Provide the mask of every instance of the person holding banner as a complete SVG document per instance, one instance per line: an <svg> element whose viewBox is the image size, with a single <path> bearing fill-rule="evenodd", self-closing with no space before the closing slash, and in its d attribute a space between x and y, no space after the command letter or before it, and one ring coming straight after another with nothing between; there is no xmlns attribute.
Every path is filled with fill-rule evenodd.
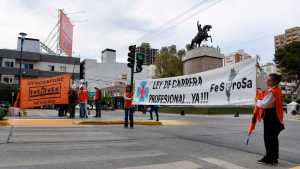
<svg viewBox="0 0 300 169"><path fill-rule="evenodd" d="M256 107L258 108L262 108L264 112L263 120L264 122L264 140L265 144L266 154L262 159L258 160L259 163L268 164L278 164L279 150L279 142L278 137L280 133L284 128L283 119L284 115L283 111L282 96L282 92L279 86L279 84L281 81L281 76L277 74L270 74L267 80L267 86L269 87L267 95L261 100L257 100Z"/></svg>
<svg viewBox="0 0 300 169"><path fill-rule="evenodd" d="M130 124L130 128L133 128L134 127L133 110L132 99L133 101L133 94L131 90L131 85L127 85L125 91L124 97L125 101L124 100L125 116L124 127L127 128L128 128L128 119L129 117Z"/></svg>
<svg viewBox="0 0 300 169"><path fill-rule="evenodd" d="M80 118L85 118L89 117L87 115L87 109L86 105L87 107L88 95L88 91L83 87L85 86L81 85L80 90L78 94L80 107Z"/></svg>

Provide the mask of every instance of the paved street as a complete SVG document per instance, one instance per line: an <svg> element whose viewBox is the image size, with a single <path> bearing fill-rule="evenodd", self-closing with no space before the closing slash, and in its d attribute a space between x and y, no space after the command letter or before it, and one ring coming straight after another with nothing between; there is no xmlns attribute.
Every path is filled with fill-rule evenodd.
<svg viewBox="0 0 300 169"><path fill-rule="evenodd" d="M125 129L120 126L115 125L111 126L87 126L53 127L29 127L13 126L1 127L0 134L0 169L12 169L16 168L33 169L61 168L72 169L91 169L95 168L112 169L155 169L159 168L188 169L210 168L240 169L272 168L273 167L257 164L256 160L260 158L264 151L261 127L260 125L248 146L243 144L249 119L249 116L242 116L238 119L231 116L197 116L193 115L182 116L166 114L161 116L161 120L175 120L190 123L182 123L159 126L137 126L133 129ZM280 137L280 158L280 164L275 168L289 168L297 166L300 162L300 147L299 143L300 139L299 131L300 127L300 121L294 120L288 120L285 130ZM122 118L122 112L104 112L104 118ZM148 118L141 113L137 113L138 118Z"/></svg>

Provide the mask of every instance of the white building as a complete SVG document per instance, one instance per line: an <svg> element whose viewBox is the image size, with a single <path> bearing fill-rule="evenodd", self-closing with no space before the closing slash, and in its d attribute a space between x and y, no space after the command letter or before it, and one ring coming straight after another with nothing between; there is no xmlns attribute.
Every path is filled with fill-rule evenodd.
<svg viewBox="0 0 300 169"><path fill-rule="evenodd" d="M106 48L106 49L103 50L101 54L101 59L102 63L115 63L116 61L116 50Z"/></svg>
<svg viewBox="0 0 300 169"><path fill-rule="evenodd" d="M252 58L251 57L251 55L245 52L245 51L241 49L239 50L238 51L233 53L228 56L227 55L224 59L223 65L226 66L234 64L240 62L244 60Z"/></svg>
<svg viewBox="0 0 300 169"><path fill-rule="evenodd" d="M266 74L268 75L272 73L278 73L278 70L275 64L273 63L268 63L266 64L261 66L261 67Z"/></svg>
<svg viewBox="0 0 300 169"><path fill-rule="evenodd" d="M127 84L131 83L130 82L130 69L127 67L127 63L123 63L111 62L100 63L95 59L86 59L81 62L81 70L82 78L83 78L87 81L89 90L93 90L93 86L98 86L100 88L104 88L112 85L116 82L118 82L122 81ZM143 71L139 73L134 74L135 80L140 79L148 79L153 77L152 72L150 66L145 66L144 64L143 69Z"/></svg>

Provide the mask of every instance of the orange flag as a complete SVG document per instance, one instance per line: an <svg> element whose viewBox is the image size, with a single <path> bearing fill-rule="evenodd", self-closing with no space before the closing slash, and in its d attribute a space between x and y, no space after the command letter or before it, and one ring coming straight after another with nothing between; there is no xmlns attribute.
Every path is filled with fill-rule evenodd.
<svg viewBox="0 0 300 169"><path fill-rule="evenodd" d="M253 112L253 114L251 122L248 129L248 136L250 136L253 132L255 130L257 121L260 122L263 117L264 111L263 109L256 106L255 105ZM266 96L266 92L262 90L258 89L257 88L256 99L257 100L261 100Z"/></svg>
<svg viewBox="0 0 300 169"><path fill-rule="evenodd" d="M21 79L21 89L19 98L20 108L31 108L45 105L62 104L68 104L68 94L70 86L70 77L69 73L64 75L52 77L48 77L29 79Z"/></svg>

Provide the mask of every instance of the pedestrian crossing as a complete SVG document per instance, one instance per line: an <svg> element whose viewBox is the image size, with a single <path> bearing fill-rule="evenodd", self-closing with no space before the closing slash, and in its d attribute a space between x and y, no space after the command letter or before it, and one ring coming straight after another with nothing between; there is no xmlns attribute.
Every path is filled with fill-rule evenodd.
<svg viewBox="0 0 300 169"><path fill-rule="evenodd" d="M200 165L190 161L179 161L175 162L160 164L146 165L142 166L130 167L122 168L123 169L199 169L203 167Z"/></svg>
<svg viewBox="0 0 300 169"><path fill-rule="evenodd" d="M0 158L2 162L0 164L0 169L17 169L22 168L26 169L43 168L67 168L78 169L87 168L91 169L95 168L112 169L253 169L251 168L267 169L271 166L263 166L255 163L255 159L250 160L250 164L243 161L234 161L230 160L233 156L226 158L227 156L207 154L208 155L195 154L191 155L186 153L181 156L167 149L161 149L157 147L153 147L149 148L148 141L147 143L142 140L129 138L128 136L107 130L92 128L43 128L39 129L35 128L19 128L15 129L8 144L4 145L0 148ZM287 168L286 166L279 166L278 169ZM125 130L132 133L135 130ZM55 163L55 167L51 166ZM124 131L122 128L120 131Z"/></svg>

